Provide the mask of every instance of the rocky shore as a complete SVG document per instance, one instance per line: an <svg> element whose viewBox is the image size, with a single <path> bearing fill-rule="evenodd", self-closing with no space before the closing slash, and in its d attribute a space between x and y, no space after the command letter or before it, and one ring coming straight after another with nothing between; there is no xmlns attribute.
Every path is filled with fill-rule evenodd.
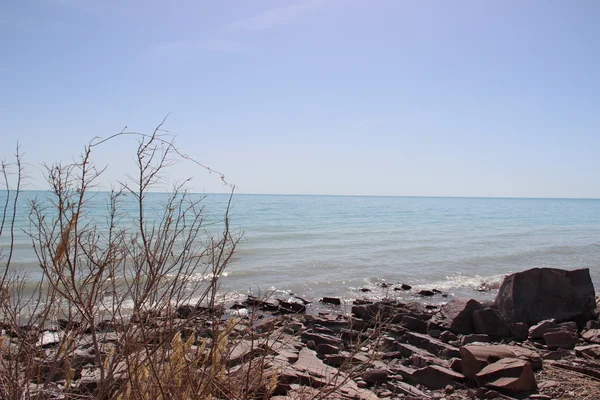
<svg viewBox="0 0 600 400"><path fill-rule="evenodd" d="M443 306L355 299L348 314L339 298L323 298L320 313L306 314L306 300L291 301L250 298L230 309L181 306L176 309L176 319L191 323L169 325L186 327L177 333L187 345L183 347L187 353L204 354L218 346L223 348L225 381L234 381L239 374L253 375L257 382L256 397L280 400L314 398L341 399L598 399L600 395L600 323L598 315L600 305L587 269L572 271L545 268L526 271L507 276L494 302L482 303L472 299L449 298ZM139 325L149 326L159 339L165 323L160 316L150 316L144 320L106 321L93 335L89 332L79 337L67 365L53 363L61 349L60 343L70 330L69 321L60 321L59 326L46 330L40 338L26 337L27 326L20 332L3 329L2 358L17 356L20 341L29 340L37 350L34 360L40 373L40 380L21 383L31 392L37 391L45 398L69 398L86 395L111 398L110 391L98 396L98 389L107 377L101 375L99 363L105 363L113 355L126 350L130 342L142 339L130 333ZM131 370L124 365L111 370L112 389L125 381ZM164 363L172 362L173 347L164 353ZM227 327L217 331L227 333L226 337L215 334L216 325ZM214 398L231 398L224 392ZM145 330L144 343L150 340ZM155 340L165 346L167 341Z"/></svg>

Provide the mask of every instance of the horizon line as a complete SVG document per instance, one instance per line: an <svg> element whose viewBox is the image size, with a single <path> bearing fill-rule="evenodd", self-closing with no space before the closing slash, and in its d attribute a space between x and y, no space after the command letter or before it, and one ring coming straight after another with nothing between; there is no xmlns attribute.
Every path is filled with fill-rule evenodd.
<svg viewBox="0 0 600 400"><path fill-rule="evenodd" d="M304 193L254 193L234 192L234 195L269 196L288 196L341 197L369 197L422 198L432 198L463 199L505 199L544 200L600 200L600 197L539 197L517 196L460 196L438 195L392 195L370 194L326 194ZM189 194L206 195L230 195L230 192L188 192ZM22 189L21 192L47 192L50 190L34 189ZM89 190L89 192L98 193L108 193L108 190ZM172 192L166 191L149 191L149 193L166 194ZM0 192L6 192L6 189L0 189Z"/></svg>

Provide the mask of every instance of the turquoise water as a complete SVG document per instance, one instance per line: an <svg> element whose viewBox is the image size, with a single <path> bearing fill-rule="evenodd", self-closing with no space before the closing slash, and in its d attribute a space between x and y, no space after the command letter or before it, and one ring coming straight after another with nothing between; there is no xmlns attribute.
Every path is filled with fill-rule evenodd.
<svg viewBox="0 0 600 400"><path fill-rule="evenodd" d="M238 249L236 261L222 278L222 286L234 297L251 291L256 294L272 291L280 295L290 291L307 298L317 298L324 295L351 298L363 295L359 288L373 289L366 296L375 297L390 296L412 298L416 290L436 288L453 295L492 298L496 291L481 293L475 290L483 283L496 288L505 274L535 267L590 268L595 287L600 287L600 200L384 197L261 195L234 195L231 224L244 233ZM29 229L26 201L43 192L24 192L17 221L15 264L34 279L40 271L31 247L31 241L23 231ZM208 220L212 221L227 201L228 195L208 195L204 202ZM105 194L100 193L93 199L90 215L102 221L105 211ZM412 292L397 292L377 286L382 281L393 283L401 282L413 285ZM165 199L164 194L153 194L147 199L156 210ZM127 210L134 211L135 205L124 203ZM6 251L6 232L0 240Z"/></svg>

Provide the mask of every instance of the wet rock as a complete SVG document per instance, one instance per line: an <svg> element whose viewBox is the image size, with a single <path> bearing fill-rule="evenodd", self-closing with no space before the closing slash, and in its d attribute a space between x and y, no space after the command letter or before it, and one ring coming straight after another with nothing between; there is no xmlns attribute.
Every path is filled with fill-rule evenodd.
<svg viewBox="0 0 600 400"><path fill-rule="evenodd" d="M479 310L475 310L473 313L473 324L475 333L486 334L495 337L510 337L510 330L500 314L496 310L489 308Z"/></svg>
<svg viewBox="0 0 600 400"><path fill-rule="evenodd" d="M367 288L363 288L359 289L361 292L371 292L371 289Z"/></svg>
<svg viewBox="0 0 600 400"><path fill-rule="evenodd" d="M481 386L486 386L495 389L514 392L521 392L535 390L537 389L537 384L531 364L526 361L514 358L504 358L483 368L480 372L476 374L476 381Z"/></svg>
<svg viewBox="0 0 600 400"><path fill-rule="evenodd" d="M531 326L543 320L554 318L559 322L570 320L586 321L595 318L595 292L588 269L582 269L570 271L550 268L535 268L507 276L501 286L495 300L495 307L507 322L524 322Z"/></svg>
<svg viewBox="0 0 600 400"><path fill-rule="evenodd" d="M285 314L302 314L306 313L306 305L300 303L284 301L285 300L278 299L279 306L277 311L280 313Z"/></svg>
<svg viewBox="0 0 600 400"><path fill-rule="evenodd" d="M473 312L482 308L481 304L477 301L472 299L454 299L441 307L439 316L438 317L440 326L451 331L456 334L469 334L474 332L473 316Z"/></svg>
<svg viewBox="0 0 600 400"><path fill-rule="evenodd" d="M338 306L341 305L341 301L340 298L330 297L323 297L320 301L325 304L329 304Z"/></svg>
<svg viewBox="0 0 600 400"><path fill-rule="evenodd" d="M422 290L417 293L417 294L421 296L428 297L434 296L436 293L434 291L430 290Z"/></svg>

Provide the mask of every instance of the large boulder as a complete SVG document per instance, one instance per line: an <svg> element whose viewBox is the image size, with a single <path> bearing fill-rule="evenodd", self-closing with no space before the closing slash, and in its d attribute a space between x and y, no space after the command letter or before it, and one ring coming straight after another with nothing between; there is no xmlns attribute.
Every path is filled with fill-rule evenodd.
<svg viewBox="0 0 600 400"><path fill-rule="evenodd" d="M535 268L507 276L501 286L495 300L495 307L507 322L522 322L532 325L546 319L554 318L558 322L572 320L584 322L595 317L595 292L588 268L569 271L550 268Z"/></svg>

